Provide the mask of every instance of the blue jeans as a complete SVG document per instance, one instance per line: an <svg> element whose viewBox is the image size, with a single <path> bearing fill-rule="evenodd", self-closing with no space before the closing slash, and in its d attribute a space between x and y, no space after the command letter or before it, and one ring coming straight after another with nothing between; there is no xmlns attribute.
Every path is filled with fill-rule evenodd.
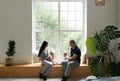
<svg viewBox="0 0 120 81"><path fill-rule="evenodd" d="M62 61L61 65L62 63L62 68L64 72L64 76L66 77L70 76L71 71L78 67L79 67L80 63L77 61L71 61L66 60Z"/></svg>

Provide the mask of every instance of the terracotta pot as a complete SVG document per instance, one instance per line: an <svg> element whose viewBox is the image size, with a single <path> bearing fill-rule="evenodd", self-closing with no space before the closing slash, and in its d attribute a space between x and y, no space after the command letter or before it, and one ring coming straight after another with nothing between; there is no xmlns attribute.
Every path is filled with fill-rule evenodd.
<svg viewBox="0 0 120 81"><path fill-rule="evenodd" d="M12 59L11 58L7 58L6 61L6 66L11 66L12 64Z"/></svg>

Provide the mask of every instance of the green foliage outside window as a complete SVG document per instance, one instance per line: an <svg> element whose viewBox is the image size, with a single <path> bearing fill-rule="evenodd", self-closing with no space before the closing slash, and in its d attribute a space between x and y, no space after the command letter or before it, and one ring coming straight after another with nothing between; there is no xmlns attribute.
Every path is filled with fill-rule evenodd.
<svg viewBox="0 0 120 81"><path fill-rule="evenodd" d="M75 42L76 40L78 46L82 49L83 45L82 47L82 32L73 32L69 31L71 32L67 31L61 32L58 31L66 28L67 24L66 22L62 21L60 23L60 28L59 30L58 20L58 13L57 9L56 11L51 11L49 10L49 6L50 4L46 2L47 3L43 4L40 2L36 2L35 10L36 12L36 29L39 30L51 30L49 31L36 32L36 50L39 50L41 44L43 40L45 40L49 42L49 47L55 50L55 53L59 55L57 56L61 55L59 54L65 51L69 51L70 47L69 49L69 40L74 39L75 39ZM58 6L59 5L54 6L57 8ZM43 10L44 9L46 10ZM59 36L61 37L58 37Z"/></svg>

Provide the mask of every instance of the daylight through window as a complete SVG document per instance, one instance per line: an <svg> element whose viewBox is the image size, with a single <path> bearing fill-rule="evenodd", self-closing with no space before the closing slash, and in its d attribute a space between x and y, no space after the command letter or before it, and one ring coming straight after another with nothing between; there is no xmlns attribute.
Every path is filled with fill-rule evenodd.
<svg viewBox="0 0 120 81"><path fill-rule="evenodd" d="M64 51L68 51L68 53L70 49L69 44L69 40L74 39L77 43L77 44L81 49L82 53L86 54L84 53L86 52L85 45L86 34L85 15L85 4L84 0L77 0L73 1L68 0L64 1L60 0L59 1L55 0L46 0L48 1L42 0L34 0L33 5L33 51L34 61L36 60L38 52L39 49L43 40L45 40L49 42L49 48L55 52L57 60L58 59L62 59L62 54Z"/></svg>

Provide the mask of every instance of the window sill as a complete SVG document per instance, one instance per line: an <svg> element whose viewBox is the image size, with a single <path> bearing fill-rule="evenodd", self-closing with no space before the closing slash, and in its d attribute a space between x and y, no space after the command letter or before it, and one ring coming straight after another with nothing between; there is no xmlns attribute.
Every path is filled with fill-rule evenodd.
<svg viewBox="0 0 120 81"><path fill-rule="evenodd" d="M40 71L42 70L43 66L42 67L40 63L34 63L32 64L18 64L10 66L5 66L4 64L0 64L0 77L2 77L9 78L7 77L13 78L17 78L15 77L23 78L21 77L25 78L38 77ZM71 76L72 77L80 77L78 78L82 77L80 78L86 77L90 75L91 75L91 73L88 65L84 64L81 64L80 67L79 67L72 71ZM53 67L49 75L47 76L50 77L55 77L53 78L61 77L63 75L63 71L62 70L61 65L57 65L53 66Z"/></svg>
<svg viewBox="0 0 120 81"><path fill-rule="evenodd" d="M31 64L15 64L11 66L5 66L4 64L0 64L0 67L44 67L40 64L42 63L35 63ZM80 64L81 68L83 66L88 66L90 65L84 64ZM52 67L61 67L61 65L55 65Z"/></svg>

